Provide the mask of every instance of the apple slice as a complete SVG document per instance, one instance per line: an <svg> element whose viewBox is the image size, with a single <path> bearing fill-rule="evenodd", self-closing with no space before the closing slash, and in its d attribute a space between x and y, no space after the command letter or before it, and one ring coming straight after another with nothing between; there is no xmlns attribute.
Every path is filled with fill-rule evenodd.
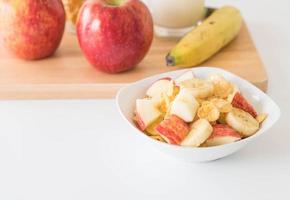
<svg viewBox="0 0 290 200"><path fill-rule="evenodd" d="M160 107L161 104L164 103L164 98L166 95L169 99L173 99L176 94L180 90L175 85L173 80L170 80L172 79L167 77L162 79L161 79L152 84L148 90L147 90L146 94L153 100L156 107Z"/></svg>
<svg viewBox="0 0 290 200"><path fill-rule="evenodd" d="M168 78L163 78L165 79L161 79L155 82L150 86L146 92L146 95L150 97L154 97L156 96L160 97L162 93L168 94L167 93L167 92L171 84L171 80L168 80Z"/></svg>
<svg viewBox="0 0 290 200"><path fill-rule="evenodd" d="M206 143L205 141L206 146L216 146L231 143L237 141L241 139L241 136L233 129L229 126L224 124L218 124L213 126L213 131L211 135L207 140Z"/></svg>
<svg viewBox="0 0 290 200"><path fill-rule="evenodd" d="M238 108L245 111L246 112L247 112L253 116L255 118L257 115L257 113L252 105L244 98L240 92L236 92L236 93L231 103L232 103L233 107Z"/></svg>
<svg viewBox="0 0 290 200"><path fill-rule="evenodd" d="M192 71L189 71L185 73L180 76L176 79L175 80L176 85L178 85L178 87L180 83L186 80L189 80L194 78L194 75Z"/></svg>
<svg viewBox="0 0 290 200"><path fill-rule="evenodd" d="M191 104L187 102L178 100L174 100L172 104L170 110L170 114L175 115L179 117L186 122L192 122L195 117L198 106L198 105L197 101L195 104Z"/></svg>
<svg viewBox="0 0 290 200"><path fill-rule="evenodd" d="M164 118L160 117L159 118L148 126L145 130L145 133L146 131L147 135L152 136L160 136L159 132L156 130L156 127L164 120L162 119Z"/></svg>
<svg viewBox="0 0 290 200"><path fill-rule="evenodd" d="M171 80L169 85L168 88L167 93L166 93L170 98L174 98L179 92L179 86L176 86L174 81L172 80Z"/></svg>
<svg viewBox="0 0 290 200"><path fill-rule="evenodd" d="M198 101L196 99L194 96L194 91L193 91L189 88L182 88L176 97L175 100L179 100L187 102L191 104L193 104Z"/></svg>
<svg viewBox="0 0 290 200"><path fill-rule="evenodd" d="M156 129L159 133L166 141L167 142L171 144L180 144L183 139L185 138L188 133L190 128L189 127L187 123L186 123L181 119L175 115L171 115L168 119L163 120L156 128Z"/></svg>
<svg viewBox="0 0 290 200"><path fill-rule="evenodd" d="M182 119L186 122L192 122L195 117L199 104L191 92L190 89L185 88L184 87L176 97L172 104L172 105L170 109L170 114L173 114L181 118Z"/></svg>
<svg viewBox="0 0 290 200"><path fill-rule="evenodd" d="M240 92L238 86L234 84L232 84L233 86L233 90L231 94L230 93L226 99L228 102L232 103L233 100L237 92Z"/></svg>
<svg viewBox="0 0 290 200"><path fill-rule="evenodd" d="M155 107L154 102L150 99L137 99L136 102L136 114L135 119L140 129L143 131L152 123L159 118L161 114L159 110Z"/></svg>

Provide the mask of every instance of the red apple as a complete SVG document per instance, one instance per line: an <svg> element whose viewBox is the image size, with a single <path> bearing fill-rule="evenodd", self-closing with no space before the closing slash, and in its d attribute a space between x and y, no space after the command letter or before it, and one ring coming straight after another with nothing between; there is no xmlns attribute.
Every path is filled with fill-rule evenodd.
<svg viewBox="0 0 290 200"><path fill-rule="evenodd" d="M139 63L144 57L148 51L152 42L153 36L153 24L151 15L147 7L140 0L91 0L85 2L81 8L77 22L77 34L80 46L88 61L95 67L103 71L110 73L117 73L131 69Z"/></svg>
<svg viewBox="0 0 290 200"><path fill-rule="evenodd" d="M24 59L29 59L29 60L45 58L53 54L59 45L64 31L65 23L65 12L61 0L12 0L6 1L0 0L0 44L2 43L7 50L17 57Z"/></svg>

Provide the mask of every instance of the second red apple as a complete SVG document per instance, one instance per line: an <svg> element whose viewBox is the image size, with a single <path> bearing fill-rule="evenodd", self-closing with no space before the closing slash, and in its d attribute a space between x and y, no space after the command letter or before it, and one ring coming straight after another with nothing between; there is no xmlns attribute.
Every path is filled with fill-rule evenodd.
<svg viewBox="0 0 290 200"><path fill-rule="evenodd" d="M144 57L148 51L153 39L153 23L151 15L147 7L140 0L94 0L90 1L86 1L80 11L77 23L77 33L80 46L88 61L95 67L103 71L110 73L117 73L131 69L137 65Z"/></svg>

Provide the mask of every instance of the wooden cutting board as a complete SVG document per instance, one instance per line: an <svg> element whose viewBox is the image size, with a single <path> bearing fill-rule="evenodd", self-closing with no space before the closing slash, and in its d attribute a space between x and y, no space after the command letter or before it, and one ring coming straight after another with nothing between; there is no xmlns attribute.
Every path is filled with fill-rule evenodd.
<svg viewBox="0 0 290 200"><path fill-rule="evenodd" d="M36 61L25 61L13 58L2 48L0 51L0 99L70 99L75 98L79 99L86 98L113 98L119 88L131 82L156 74L179 69L175 67L166 67L164 58L171 48L176 44L177 40L168 40L155 38L148 54L142 62L133 70L124 73L112 75L103 73L91 67L82 54L79 48L76 36L71 34L65 34L61 46L53 57L47 59ZM234 73L248 80L266 92L267 86L267 75L247 28L244 22L239 36L231 43L208 61L202 64L202 66L213 66L222 68Z"/></svg>

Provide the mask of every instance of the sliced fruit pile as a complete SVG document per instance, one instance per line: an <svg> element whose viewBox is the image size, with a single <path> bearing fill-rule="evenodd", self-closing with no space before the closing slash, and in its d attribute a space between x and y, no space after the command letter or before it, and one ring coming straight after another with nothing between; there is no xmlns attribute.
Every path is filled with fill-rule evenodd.
<svg viewBox="0 0 290 200"><path fill-rule="evenodd" d="M136 100L136 107L134 119L139 129L154 139L171 144L195 147L205 147L221 145L231 143L253 135L258 131L262 123L266 118L268 114L257 114L256 110L246 99L241 93L236 85L227 80L222 76L217 74L211 75L205 79L197 78L190 70L175 80L166 77L155 82L149 87L144 98Z"/></svg>

